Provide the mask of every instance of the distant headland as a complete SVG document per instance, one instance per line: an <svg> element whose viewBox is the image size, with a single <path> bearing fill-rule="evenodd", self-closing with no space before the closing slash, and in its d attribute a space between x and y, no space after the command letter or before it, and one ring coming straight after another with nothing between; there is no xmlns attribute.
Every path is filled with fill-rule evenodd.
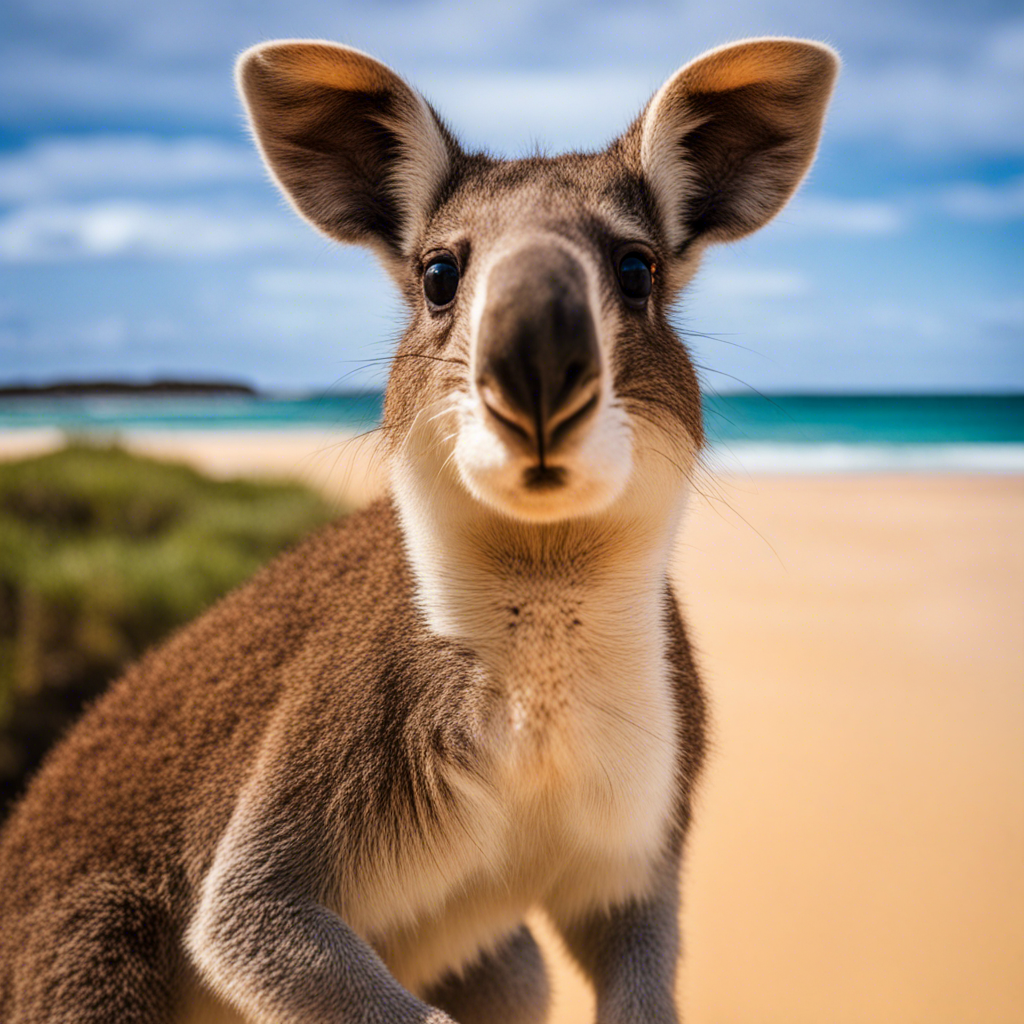
<svg viewBox="0 0 1024 1024"><path fill-rule="evenodd" d="M132 382L109 380L79 381L60 381L44 385L18 384L0 387L0 398L119 396L211 396L227 395L256 397L258 393L252 386L234 381L160 379L146 382Z"/></svg>

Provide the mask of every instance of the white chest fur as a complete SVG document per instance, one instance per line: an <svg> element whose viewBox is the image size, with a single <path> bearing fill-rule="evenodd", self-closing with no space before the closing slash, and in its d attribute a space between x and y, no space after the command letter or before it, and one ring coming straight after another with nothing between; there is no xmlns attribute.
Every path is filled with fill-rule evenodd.
<svg viewBox="0 0 1024 1024"><path fill-rule="evenodd" d="M480 738L486 755L485 785L450 778L459 794L457 820L443 825L432 848L414 851L403 865L398 886L364 879L361 893L345 908L345 917L376 945L397 977L414 990L518 924L528 906L540 904L557 914L571 914L645 892L665 840L674 802L675 721L663 641L663 607L643 598L612 602L601 589L587 588L585 597L570 582L531 581L517 594L515 585L475 594L475 625L492 627L474 639L487 683L502 695Z"/></svg>
<svg viewBox="0 0 1024 1024"><path fill-rule="evenodd" d="M494 730L496 783L515 813L528 814L567 851L618 861L643 860L661 844L671 803L675 750L675 726L664 648L663 610L650 594L616 596L621 580L585 587L571 578L504 581L508 589L483 605L491 609L491 628L471 641L503 696L501 717Z"/></svg>
<svg viewBox="0 0 1024 1024"><path fill-rule="evenodd" d="M606 537L551 534L544 550L495 547L477 524L424 522L403 513L421 606L433 631L471 647L480 660L482 685L500 696L479 737L486 756L485 780L451 779L459 796L458 821L406 864L400 884L371 885L345 910L350 922L375 943L398 978L414 989L516 925L527 906L540 903L558 916L612 903L647 890L664 845L675 805L676 719L667 658L664 569L672 530L644 546L623 544L618 530Z"/></svg>

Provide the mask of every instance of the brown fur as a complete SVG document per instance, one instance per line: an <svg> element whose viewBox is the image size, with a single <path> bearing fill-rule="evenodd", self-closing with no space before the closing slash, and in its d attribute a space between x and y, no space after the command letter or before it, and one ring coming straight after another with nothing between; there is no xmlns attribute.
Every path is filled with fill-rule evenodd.
<svg viewBox="0 0 1024 1024"><path fill-rule="evenodd" d="M605 152L505 162L463 152L429 107L391 71L355 51L318 43L272 44L244 55L239 78L266 161L301 213L335 239L372 245L406 297L411 317L390 374L384 415L395 495L311 537L129 670L51 755L0 835L0 1022L15 1024L229 1020L527 1024L543 1020L548 1000L543 964L521 915L534 902L546 908L596 989L601 1022L675 1022L679 864L704 745L705 704L686 633L664 573L690 470L704 440L696 375L665 314L708 242L748 232L776 213L809 166L834 71L834 57L811 43L760 41L713 53L672 78L633 127ZM548 404L537 405L537 430L507 431L478 402L485 382L503 409L530 404L530 374L565 374L568 324L588 324L583 354L598 397L544 442ZM422 300L422 273L439 254L460 272L457 300L441 309ZM624 254L639 252L655 269L647 302L623 303L616 267ZM526 486L539 461L551 460L557 482L539 497ZM516 380L492 373L494 356L532 359Z"/></svg>

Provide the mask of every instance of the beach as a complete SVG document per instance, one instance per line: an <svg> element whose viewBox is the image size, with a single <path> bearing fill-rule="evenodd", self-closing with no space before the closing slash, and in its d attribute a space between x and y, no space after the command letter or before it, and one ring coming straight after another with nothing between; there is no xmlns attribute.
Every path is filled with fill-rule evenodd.
<svg viewBox="0 0 1024 1024"><path fill-rule="evenodd" d="M803 1024L1005 1022L1024 1020L1024 586L1024 479L1019 476L875 476L729 477L716 481L714 499L697 498L679 544L675 573L713 707L713 739L684 877L684 958L679 990L685 1019L693 1024ZM574 980L559 1021L590 1021L583 985Z"/></svg>
<svg viewBox="0 0 1024 1024"><path fill-rule="evenodd" d="M844 1024L848 1022L1009 1022L1024 1019L1024 548L1024 476L1020 475L881 474L727 475L701 478L671 571L686 613L713 709L712 749L697 808L683 885L685 954L680 977L680 1004L688 1024ZM299 479L348 507L380 491L371 438L349 441L316 429L301 431L134 431L123 439L134 450L186 461L218 476L261 475ZM592 1021L592 997L558 951L553 952L556 1024ZM0 438L0 459L44 449L60 439L56 432L23 430Z"/></svg>

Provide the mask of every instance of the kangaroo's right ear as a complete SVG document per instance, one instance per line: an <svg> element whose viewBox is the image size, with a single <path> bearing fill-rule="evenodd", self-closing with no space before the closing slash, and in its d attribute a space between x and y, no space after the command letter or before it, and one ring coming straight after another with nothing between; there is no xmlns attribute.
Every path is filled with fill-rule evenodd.
<svg viewBox="0 0 1024 1024"><path fill-rule="evenodd" d="M321 231L338 241L369 245L388 261L405 256L436 202L459 147L424 99L387 67L358 50L324 42L295 40L264 43L243 52L236 65L237 80L259 148L274 178L301 215Z"/></svg>

